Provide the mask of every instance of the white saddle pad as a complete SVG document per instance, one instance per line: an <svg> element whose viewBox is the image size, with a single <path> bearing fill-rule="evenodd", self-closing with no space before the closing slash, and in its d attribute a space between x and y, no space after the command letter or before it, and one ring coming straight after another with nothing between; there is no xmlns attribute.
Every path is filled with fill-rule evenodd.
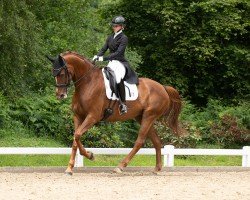
<svg viewBox="0 0 250 200"><path fill-rule="evenodd" d="M124 84L125 86L126 100L130 101L135 100L138 98L138 92L137 85L135 84L130 84L125 81ZM118 100L117 96L113 93L113 96L111 96L112 94L112 90L111 92L109 81L106 77L104 71L104 69L102 69L103 76L105 85L106 93L107 98L113 100Z"/></svg>

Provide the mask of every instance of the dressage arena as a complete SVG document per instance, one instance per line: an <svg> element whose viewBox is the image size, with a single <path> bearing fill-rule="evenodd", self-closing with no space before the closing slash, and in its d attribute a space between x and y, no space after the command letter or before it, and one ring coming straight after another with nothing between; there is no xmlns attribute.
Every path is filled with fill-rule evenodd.
<svg viewBox="0 0 250 200"><path fill-rule="evenodd" d="M246 200L250 199L250 169L245 170L238 168L230 170L216 169L200 170L189 168L193 170L172 170L164 169L164 171L157 174L151 172L152 169L140 170L140 168L132 169L128 169L122 174L116 174L111 172L112 168L108 169L100 168L93 171L84 169L77 171L73 176L65 175L62 171L63 169L57 170L46 168L42 170L34 169L34 170L18 168L0 169L0 199L32 199L67 199L71 200L76 199L82 200L97 199L103 200L118 199L126 200L130 199L155 200L165 199L172 200L193 199L202 200L210 199L229 200Z"/></svg>

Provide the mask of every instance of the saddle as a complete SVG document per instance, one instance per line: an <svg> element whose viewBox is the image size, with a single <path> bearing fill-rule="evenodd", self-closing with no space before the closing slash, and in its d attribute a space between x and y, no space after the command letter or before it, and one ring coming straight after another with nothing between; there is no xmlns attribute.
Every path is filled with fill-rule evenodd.
<svg viewBox="0 0 250 200"><path fill-rule="evenodd" d="M118 100L118 95L119 97L117 86L115 85L117 85L114 71L108 67L105 67L102 69L104 81L105 85L106 93L107 98L111 100ZM137 99L138 97L138 92L137 85L135 84L130 84L125 81L124 82L126 96L126 100L128 101L132 101Z"/></svg>
<svg viewBox="0 0 250 200"><path fill-rule="evenodd" d="M119 93L118 90L116 80L116 76L114 71L108 67L104 67L102 70L104 81L106 93L107 98L110 100L109 106L104 111L104 115L101 121L105 121L109 116L113 114L113 109L111 105L112 100L118 100ZM125 92L126 100L136 100L138 97L138 90L136 84L130 84L125 81L124 80Z"/></svg>

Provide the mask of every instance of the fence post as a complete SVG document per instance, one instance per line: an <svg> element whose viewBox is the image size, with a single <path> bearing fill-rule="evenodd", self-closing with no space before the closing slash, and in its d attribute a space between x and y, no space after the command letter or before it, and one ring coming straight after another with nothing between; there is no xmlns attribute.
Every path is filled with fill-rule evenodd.
<svg viewBox="0 0 250 200"><path fill-rule="evenodd" d="M84 156L80 155L79 149L77 149L77 151L75 159L75 167L83 167L84 166L83 161L83 157Z"/></svg>
<svg viewBox="0 0 250 200"><path fill-rule="evenodd" d="M250 146L244 146L243 148L242 163L242 167L250 167Z"/></svg>
<svg viewBox="0 0 250 200"><path fill-rule="evenodd" d="M165 151L164 156L164 167L173 167L174 165L174 146L172 145L165 145L164 148L164 153Z"/></svg>

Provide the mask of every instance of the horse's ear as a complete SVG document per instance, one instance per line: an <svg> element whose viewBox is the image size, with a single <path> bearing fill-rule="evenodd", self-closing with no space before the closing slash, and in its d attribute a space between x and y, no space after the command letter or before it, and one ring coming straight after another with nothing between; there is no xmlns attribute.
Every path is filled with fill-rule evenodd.
<svg viewBox="0 0 250 200"><path fill-rule="evenodd" d="M50 56L46 55L47 60L48 58L53 64L55 61L57 59Z"/></svg>
<svg viewBox="0 0 250 200"><path fill-rule="evenodd" d="M60 65L63 66L65 65L65 62L62 56L60 54L58 57Z"/></svg>

